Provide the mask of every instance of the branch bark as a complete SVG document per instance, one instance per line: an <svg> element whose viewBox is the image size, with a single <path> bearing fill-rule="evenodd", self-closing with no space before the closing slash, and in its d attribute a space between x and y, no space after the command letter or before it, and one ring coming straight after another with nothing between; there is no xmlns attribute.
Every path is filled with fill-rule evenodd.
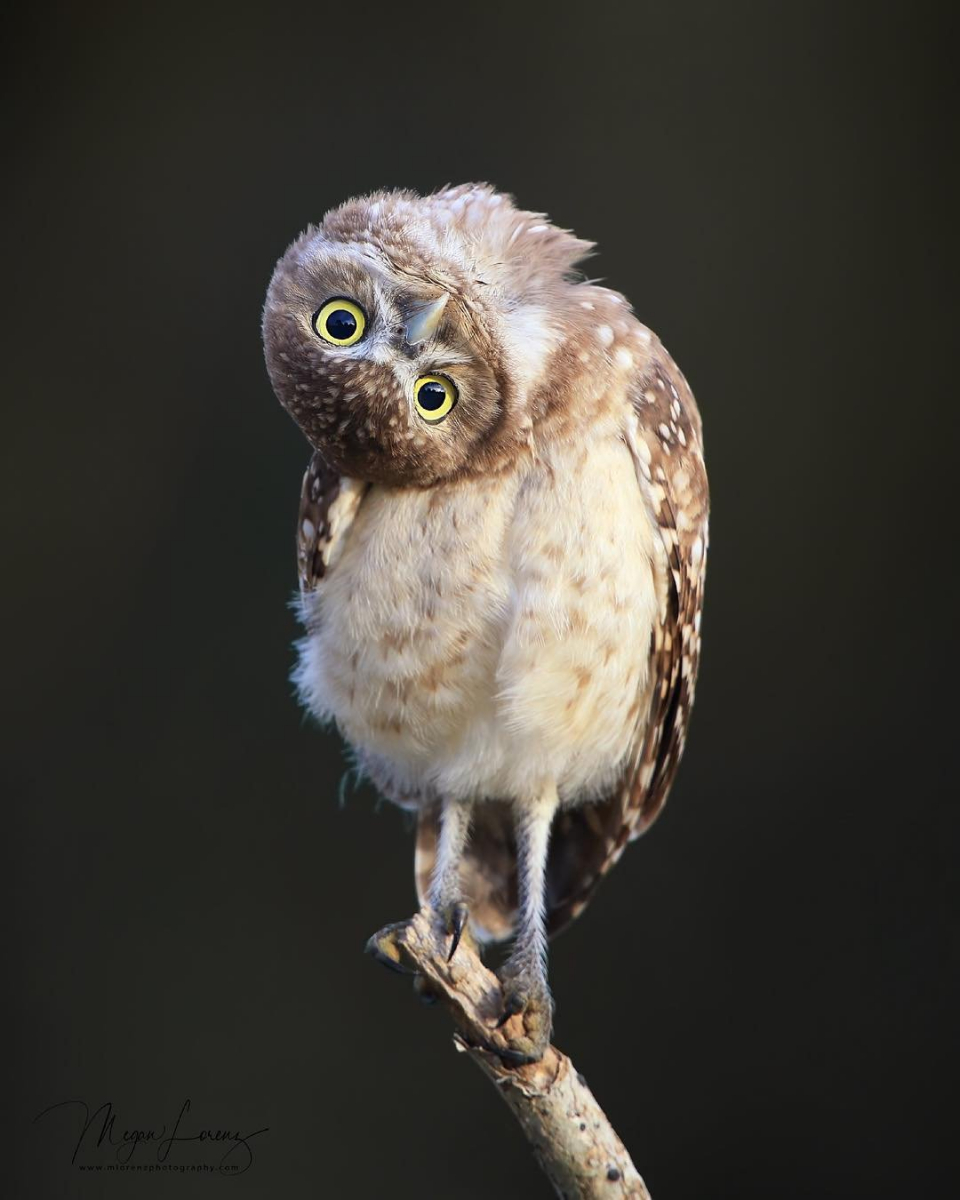
<svg viewBox="0 0 960 1200"><path fill-rule="evenodd" d="M511 1034L522 1033L522 1014L511 1018L501 1031L495 1028L501 1008L501 987L495 974L484 966L466 939L461 942L452 962L448 962L426 912L420 912L407 922L388 926L370 939L366 950L383 963L402 972L420 975L455 1021L455 1047L472 1058L494 1085L520 1123L540 1165L560 1197L611 1200L650 1200L649 1194L624 1145L569 1057L551 1045L540 1062L521 1066L509 1065L495 1051L509 1051Z"/></svg>

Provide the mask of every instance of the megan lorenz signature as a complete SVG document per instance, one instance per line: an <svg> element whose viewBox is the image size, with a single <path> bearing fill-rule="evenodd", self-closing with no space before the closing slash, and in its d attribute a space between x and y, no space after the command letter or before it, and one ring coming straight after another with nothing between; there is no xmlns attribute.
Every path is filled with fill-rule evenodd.
<svg viewBox="0 0 960 1200"><path fill-rule="evenodd" d="M267 1127L244 1133L237 1130L207 1125L197 1128L197 1122L190 1119L191 1101L186 1098L172 1124L128 1128L121 1126L112 1102L106 1101L93 1111L83 1100L66 1100L50 1106L36 1116L33 1121L51 1125L55 1112L67 1112L71 1119L71 1139L76 1132L70 1163L81 1166L81 1150L88 1159L93 1151L113 1151L111 1157L124 1167L132 1167L135 1154L142 1163L155 1163L170 1170L174 1163L174 1149L189 1144L203 1147L208 1168L230 1175L240 1174L249 1169L253 1161L252 1140L269 1131Z"/></svg>

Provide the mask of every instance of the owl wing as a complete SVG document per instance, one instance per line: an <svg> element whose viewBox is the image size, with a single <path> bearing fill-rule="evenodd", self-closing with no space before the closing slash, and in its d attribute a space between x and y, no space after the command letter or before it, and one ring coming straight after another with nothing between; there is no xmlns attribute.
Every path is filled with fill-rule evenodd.
<svg viewBox="0 0 960 1200"><path fill-rule="evenodd" d="M301 594L305 598L317 591L325 575L341 552L345 537L369 485L340 474L330 467L319 452L314 452L303 478L297 532L297 562Z"/></svg>
<svg viewBox="0 0 960 1200"><path fill-rule="evenodd" d="M649 367L634 383L624 437L636 463L638 484L658 527L665 554L659 599L659 612L649 648L649 675L628 765L616 790L604 801L561 812L555 825L548 875L549 924L552 933L576 917L588 903L601 878L616 863L628 841L646 832L662 809L682 755L699 662L701 614L708 533L709 494L703 459L700 417L689 384L662 347Z"/></svg>

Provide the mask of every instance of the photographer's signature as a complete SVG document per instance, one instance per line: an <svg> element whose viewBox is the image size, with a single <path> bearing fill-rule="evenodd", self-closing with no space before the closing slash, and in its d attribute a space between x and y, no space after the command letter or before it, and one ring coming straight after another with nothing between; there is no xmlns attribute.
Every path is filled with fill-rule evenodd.
<svg viewBox="0 0 960 1200"><path fill-rule="evenodd" d="M248 1170L253 1160L251 1143L254 1138L268 1131L267 1127L244 1133L228 1128L205 1127L197 1129L196 1123L188 1118L192 1102L187 1098L169 1129L165 1123L158 1127L121 1128L112 1102L106 1101L92 1112L86 1102L79 1100L66 1100L50 1106L36 1116L35 1123L62 1109L74 1114L79 1123L77 1136L70 1161L75 1165L82 1150L113 1148L117 1163L128 1164L138 1152L142 1158L155 1154L156 1163L166 1163L176 1146L187 1143L194 1143L222 1150L216 1165L222 1173L238 1174Z"/></svg>

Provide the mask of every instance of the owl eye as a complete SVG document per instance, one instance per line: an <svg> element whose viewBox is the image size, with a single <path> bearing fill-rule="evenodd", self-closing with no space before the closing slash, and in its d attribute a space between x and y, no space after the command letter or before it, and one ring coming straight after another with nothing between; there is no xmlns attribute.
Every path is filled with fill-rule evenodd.
<svg viewBox="0 0 960 1200"><path fill-rule="evenodd" d="M458 395L457 390L451 381L441 376L424 375L417 380L414 387L414 401L417 412L427 423L438 424L443 420L457 403Z"/></svg>
<svg viewBox="0 0 960 1200"><path fill-rule="evenodd" d="M324 340L337 346L350 346L358 342L363 335L366 327L366 317L362 309L354 302L345 298L339 297L327 301L315 314L313 320L314 331Z"/></svg>

